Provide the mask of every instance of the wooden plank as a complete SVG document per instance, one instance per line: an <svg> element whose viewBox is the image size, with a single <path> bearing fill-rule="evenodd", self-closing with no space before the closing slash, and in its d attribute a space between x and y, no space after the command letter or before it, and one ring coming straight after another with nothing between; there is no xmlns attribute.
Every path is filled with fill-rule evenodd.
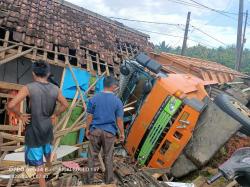
<svg viewBox="0 0 250 187"><path fill-rule="evenodd" d="M0 81L0 89L15 90L20 90L23 86L23 85L11 83Z"/></svg>
<svg viewBox="0 0 250 187"><path fill-rule="evenodd" d="M40 48L34 47L33 52L33 54L24 54L23 56L26 58L33 60L44 60L51 64L62 67L66 67L65 62L61 60L58 59L58 63L57 64L52 60L47 57L48 52L55 53L53 54L64 55L62 56L68 55L70 57L76 58L75 56L64 53L58 52L53 51L42 48ZM32 46L21 43L10 41L7 42L10 44L14 44L19 46L20 45L24 47L32 47ZM17 53L17 49L10 49L9 48L8 53L16 55ZM37 53L38 50L43 51L43 55ZM88 68L89 66L89 70L90 72L90 67L88 63L87 64ZM5 41L4 39L0 39L0 41ZM99 61L102 60L99 56ZM34 57L34 55L36 52L36 57ZM99 63L105 65L107 65L104 63ZM108 65L108 67L111 67L111 65ZM109 71L106 72L109 74ZM90 53L89 56L91 56ZM86 60L87 62L89 61L87 60ZM95 62L97 63L96 60ZM10 55L9 57L11 57ZM94 62L93 60L92 62ZM83 67L82 69L84 69Z"/></svg>
<svg viewBox="0 0 250 187"><path fill-rule="evenodd" d="M68 56L65 56L66 60L66 65L68 66L71 73L74 81L75 83L80 96L84 109L86 109L86 106L85 101L82 94L82 91L79 84L77 79L73 71L71 64L70 65Z"/></svg>
<svg viewBox="0 0 250 187"><path fill-rule="evenodd" d="M37 49L37 50L46 51L48 54L48 52L53 53L57 53L59 55L68 55L66 53L58 52L53 51L45 49L46 48L41 48L33 47ZM18 43L19 42L9 41L7 42L10 44L14 44L21 45L25 47L31 48L33 46L24 44L22 42ZM0 39L0 41L6 42L5 41L4 39ZM76 56L70 55L67 56L71 57L75 57Z"/></svg>
<svg viewBox="0 0 250 187"><path fill-rule="evenodd" d="M56 45L55 50L55 58L54 59L56 65L58 62L58 47Z"/></svg>
<svg viewBox="0 0 250 187"><path fill-rule="evenodd" d="M61 130L64 130L65 129L67 124L69 120L74 106L78 97L79 91L78 93L78 89L75 94L74 98L71 104L71 105L68 110L67 116L63 122L62 127L61 125ZM51 154L51 159L53 159L55 155L56 151L57 147L58 148L61 138L60 136L59 138L55 139L54 145L53 146L54 148Z"/></svg>
<svg viewBox="0 0 250 187"><path fill-rule="evenodd" d="M37 48L34 48L32 56L32 60L35 61L36 61L37 57Z"/></svg>
<svg viewBox="0 0 250 187"><path fill-rule="evenodd" d="M19 144L19 146L17 145L13 146L0 146L1 149L7 151L13 151L21 147Z"/></svg>
<svg viewBox="0 0 250 187"><path fill-rule="evenodd" d="M5 98L13 98L15 97L9 94L1 93L0 92L0 97Z"/></svg>
<svg viewBox="0 0 250 187"><path fill-rule="evenodd" d="M18 48L18 52L19 54L22 53L23 46L21 45ZM22 43L21 43L22 44Z"/></svg>
<svg viewBox="0 0 250 187"><path fill-rule="evenodd" d="M106 72L107 76L110 76L109 68L108 67L108 63L106 61L105 64Z"/></svg>
<svg viewBox="0 0 250 187"><path fill-rule="evenodd" d="M20 142L24 142L24 137L23 136L19 136L15 135L2 132L0 132L0 135L5 139L14 140Z"/></svg>
<svg viewBox="0 0 250 187"><path fill-rule="evenodd" d="M30 53L33 49L32 47L31 49L29 49L20 53L18 53L8 58L6 58L0 61L0 65L4 64L18 58L25 55L26 54Z"/></svg>
<svg viewBox="0 0 250 187"><path fill-rule="evenodd" d="M86 57L87 67L87 71L90 71L90 67L89 56L89 52L90 51L86 50Z"/></svg>
<svg viewBox="0 0 250 187"><path fill-rule="evenodd" d="M47 51L44 51L43 58L44 61L47 61Z"/></svg>
<svg viewBox="0 0 250 187"><path fill-rule="evenodd" d="M4 47L0 48L0 52L3 52L16 47L19 45L16 44L8 47Z"/></svg>
<svg viewBox="0 0 250 187"><path fill-rule="evenodd" d="M8 45L8 44L10 33L9 31L6 31L4 41L3 46L5 49ZM4 59L5 57L5 51L1 53L0 54L0 58Z"/></svg>
<svg viewBox="0 0 250 187"><path fill-rule="evenodd" d="M37 60L43 60L49 63L50 64L51 64L55 65L54 61L47 58L47 52L45 51L43 55L41 55L37 54L36 59ZM59 61L57 65L58 66L62 67L66 67L65 63L63 61ZM24 57L32 60L33 56L33 54L25 54ZM9 52L12 54L16 54L17 52L18 51L14 49L10 49Z"/></svg>
<svg viewBox="0 0 250 187"><path fill-rule="evenodd" d="M65 74L66 72L66 68L64 68L63 71L60 85L60 89L61 91L64 83ZM66 57L65 56L65 58L66 58Z"/></svg>
<svg viewBox="0 0 250 187"><path fill-rule="evenodd" d="M15 144L17 144L17 142L15 141L8 141L10 142L3 143L2 146L7 146Z"/></svg>
<svg viewBox="0 0 250 187"><path fill-rule="evenodd" d="M0 125L0 130L3 131L18 131L18 126L6 125Z"/></svg>
<svg viewBox="0 0 250 187"><path fill-rule="evenodd" d="M76 56L77 62L77 67L81 68L79 67L81 67L80 58L77 54ZM77 51L80 51L81 50L79 45L77 48Z"/></svg>
<svg viewBox="0 0 250 187"><path fill-rule="evenodd" d="M55 138L56 138L67 135L69 133L77 131L81 129L82 128L86 128L86 124L82 124L82 125L72 128L70 127L56 132L55 134Z"/></svg>
<svg viewBox="0 0 250 187"><path fill-rule="evenodd" d="M90 69L91 73L94 73L95 72L94 69L92 57L89 55L88 58L90 65Z"/></svg>
<svg viewBox="0 0 250 187"><path fill-rule="evenodd" d="M96 54L96 61L97 65L98 75L101 75L101 71L100 64L99 56L100 55Z"/></svg>

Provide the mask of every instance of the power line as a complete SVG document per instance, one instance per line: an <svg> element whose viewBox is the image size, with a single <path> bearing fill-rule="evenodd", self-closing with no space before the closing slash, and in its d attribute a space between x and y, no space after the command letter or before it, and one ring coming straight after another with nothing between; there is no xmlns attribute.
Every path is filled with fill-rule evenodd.
<svg viewBox="0 0 250 187"><path fill-rule="evenodd" d="M134 29L145 32L156 34L170 36L170 37L183 38L183 36L173 35L165 33L160 32L152 31L147 30L138 28L134 28Z"/></svg>
<svg viewBox="0 0 250 187"><path fill-rule="evenodd" d="M191 27L192 27L196 30L202 33L216 41L226 46L228 45L218 39L212 36L199 28L195 26L191 25Z"/></svg>
<svg viewBox="0 0 250 187"><path fill-rule="evenodd" d="M185 1L181 0L169 0L167 1L173 2L184 5L191 6L197 8L205 8L211 11L215 12L224 16L233 20L237 22L237 18L232 17L226 14L238 15L238 13L234 12L230 12L223 10L219 10L209 7L198 2L193 0L189 0L196 3L196 4L189 3ZM241 13L245 15L246 13L247 12L243 12ZM248 24L247 22L247 26L250 26L249 22Z"/></svg>
<svg viewBox="0 0 250 187"><path fill-rule="evenodd" d="M221 10L224 12L231 7L233 0L231 0L227 5L225 9ZM209 23L216 20L218 17L217 16L212 19L206 22L204 25L208 25L208 23Z"/></svg>
<svg viewBox="0 0 250 187"><path fill-rule="evenodd" d="M229 16L225 14L239 15L237 14L239 13L233 12L227 12L229 11L215 9L207 6L194 0L188 0L192 2L193 2L202 7L203 7L212 11L214 11L221 14L225 16ZM243 14L245 14L244 11Z"/></svg>
<svg viewBox="0 0 250 187"><path fill-rule="evenodd" d="M180 4L189 6L197 8L202 8L207 9L211 11L215 12L224 16L233 20L237 21L237 19L226 14L228 14L238 15L237 13L233 12L229 12L221 10L214 9L206 6L207 5L204 5L198 2L197 1L196 4L195 4L187 2L188 1L178 0L169 0L167 1L174 2ZM198 5L197 3L198 3L199 3Z"/></svg>
<svg viewBox="0 0 250 187"><path fill-rule="evenodd" d="M132 19L117 17L108 17L111 19L122 20L134 22L139 22L143 23L156 24L162 25L177 26L186 26L183 24L176 24L172 23L160 22L148 21L142 20Z"/></svg>
<svg viewBox="0 0 250 187"><path fill-rule="evenodd" d="M181 26L186 26L182 24L177 24L169 23L148 21L143 20L131 19L126 18L114 17L109 17L109 18L121 20L136 22L146 23L153 24L168 25L180 27ZM226 44L218 39L212 36L199 28L195 26L191 25L191 27L200 32L206 35L216 41L226 46L228 44ZM160 33L155 32L151 32L151 33L158 34ZM180 37L178 36L168 35L174 37ZM139 30L143 30L141 29L136 29ZM166 35L168 34L163 33ZM149 31L144 31L147 32ZM182 36L181 38L183 38Z"/></svg>
<svg viewBox="0 0 250 187"><path fill-rule="evenodd" d="M136 28L132 28L143 32L145 32L155 34L167 36L178 38L184 39L183 38L185 37L181 36L168 34L159 32L152 31ZM215 47L209 44L205 43L204 43L200 41L195 40L190 38L187 39L196 43L201 44L205 46L209 46L213 48Z"/></svg>
<svg viewBox="0 0 250 187"><path fill-rule="evenodd" d="M197 8L199 8L199 6L195 4L191 3L181 0L167 0L169 1L180 4L189 6Z"/></svg>

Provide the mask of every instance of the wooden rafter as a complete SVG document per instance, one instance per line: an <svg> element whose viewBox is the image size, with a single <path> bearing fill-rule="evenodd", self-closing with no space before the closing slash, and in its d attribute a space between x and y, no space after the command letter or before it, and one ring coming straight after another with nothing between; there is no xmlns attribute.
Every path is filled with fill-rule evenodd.
<svg viewBox="0 0 250 187"><path fill-rule="evenodd" d="M113 58L108 59L104 59L99 53L92 50L84 46L80 46L81 50L85 51L84 59L80 58L76 55L70 55L69 53L69 49L67 49L68 52L59 52L59 47L56 45L53 51L35 46L30 46L21 42L9 41L10 36L10 32L6 30L5 38L0 40L3 44L0 47L0 65L4 64L18 58L22 56L26 58L31 59L31 61L44 60L53 65L65 68L67 67L65 59L66 59L66 56L71 59L76 59L76 64L71 66L75 66L79 68L85 69L91 73L99 75L106 71L108 76L113 73L116 77L119 73L119 63L115 63ZM134 54L130 52L133 50L131 45L124 45L126 49L122 49L121 43L118 44L119 47L119 51L111 55L116 56L120 62L124 59L128 58L128 56L134 56ZM86 62L85 66L81 66L83 65L81 61ZM109 56L110 54L106 54ZM103 65L104 69L102 67ZM110 71L113 70L113 72Z"/></svg>
<svg viewBox="0 0 250 187"><path fill-rule="evenodd" d="M0 65L4 64L18 58L23 56L29 53L33 50L33 48L29 48L31 49L28 49L22 52L18 52L17 54L11 56L0 61Z"/></svg>
<svg viewBox="0 0 250 187"><path fill-rule="evenodd" d="M17 44L7 47L0 48L0 52L3 52L16 47L19 45Z"/></svg>

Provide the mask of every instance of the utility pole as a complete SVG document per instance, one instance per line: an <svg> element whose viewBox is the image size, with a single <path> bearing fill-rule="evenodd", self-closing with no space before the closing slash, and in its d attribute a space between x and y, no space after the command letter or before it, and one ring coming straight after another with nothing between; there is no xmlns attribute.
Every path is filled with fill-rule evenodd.
<svg viewBox="0 0 250 187"><path fill-rule="evenodd" d="M246 14L245 21L243 35L243 39L241 47L240 56L239 61L239 65L238 70L240 70L241 66L242 57L244 48L244 44L246 43L245 32L246 34L246 29L248 18L248 11L247 9Z"/></svg>
<svg viewBox="0 0 250 187"><path fill-rule="evenodd" d="M190 20L191 12L188 12L187 17L185 30L183 43L181 53L182 56L183 54L184 56L185 52L187 45L188 33Z"/></svg>
<svg viewBox="0 0 250 187"><path fill-rule="evenodd" d="M236 53L237 56L236 57L235 69L238 70L239 70L240 53L241 53L242 38L242 34L243 18L243 14L244 4L244 0L239 0L239 4L238 21L238 27L237 36Z"/></svg>

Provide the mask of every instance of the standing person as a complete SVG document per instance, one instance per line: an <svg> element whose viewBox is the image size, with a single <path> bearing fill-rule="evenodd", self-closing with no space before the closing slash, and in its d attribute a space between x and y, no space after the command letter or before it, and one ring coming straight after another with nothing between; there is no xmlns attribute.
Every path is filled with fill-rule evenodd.
<svg viewBox="0 0 250 187"><path fill-rule="evenodd" d="M105 183L109 184L114 182L113 163L113 158L114 144L118 130L119 130L120 141L124 141L123 113L123 105L121 101L114 93L117 87L116 80L112 77L109 76L104 78L104 91L97 94L89 101L87 109L88 114L87 119L86 135L89 140L89 147L88 151L89 163L88 184L93 182L94 173L93 169L94 165L98 158L98 155L102 147L104 157L105 173Z"/></svg>
<svg viewBox="0 0 250 187"><path fill-rule="evenodd" d="M18 115L20 120L26 125L25 136L25 161L27 165L34 166L36 167L36 171L40 186L45 187L46 185L44 173L44 169L43 154L45 157L47 163L50 163L52 158L50 156L52 150L51 144L53 140L53 128L51 120L52 116L56 117L66 110L68 106L67 100L63 97L61 92L58 87L48 82L47 80L50 73L50 68L49 64L43 61L38 61L32 64L32 74L35 81L22 87L18 94L8 105L8 110L12 111ZM29 105L30 114L23 114L14 107L22 102L27 96L30 100ZM60 102L60 106L55 112L56 101Z"/></svg>

